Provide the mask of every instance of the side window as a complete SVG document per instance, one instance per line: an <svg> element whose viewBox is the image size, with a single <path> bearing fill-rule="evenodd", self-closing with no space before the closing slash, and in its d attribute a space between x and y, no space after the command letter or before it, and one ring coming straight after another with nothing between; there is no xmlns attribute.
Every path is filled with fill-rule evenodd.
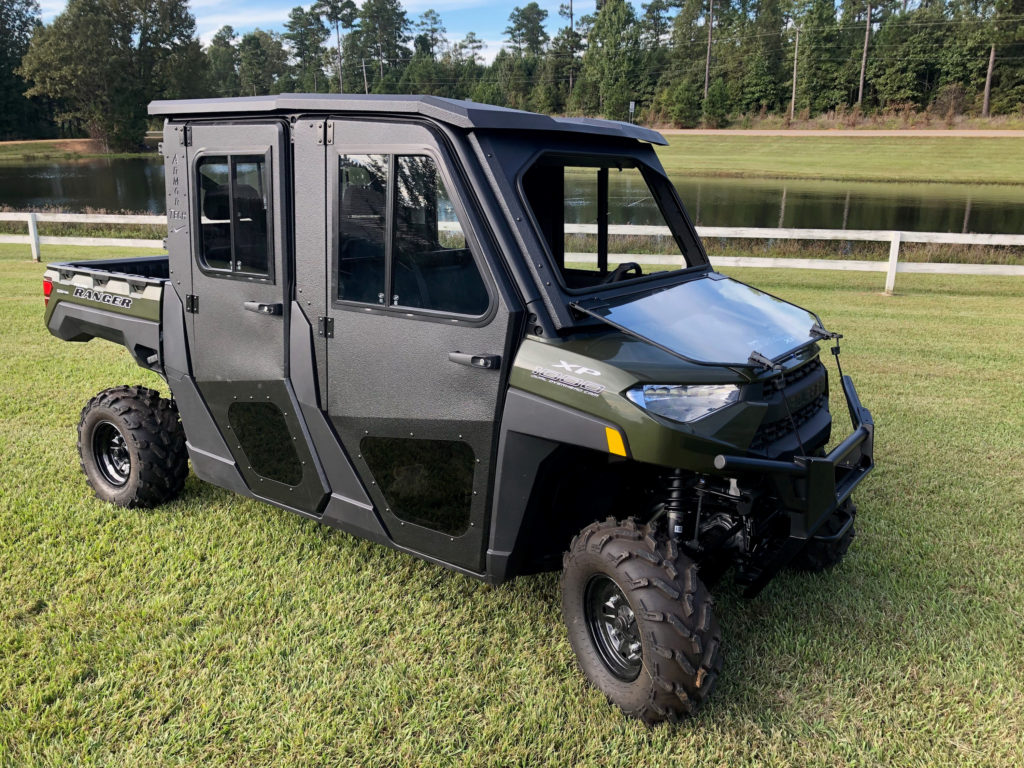
<svg viewBox="0 0 1024 768"><path fill-rule="evenodd" d="M424 155L392 156L364 155L341 157L339 171L338 263L336 297L344 300L473 316L485 313L490 299L468 245L454 206L433 159ZM392 200L389 214L388 199Z"/></svg>
<svg viewBox="0 0 1024 768"><path fill-rule="evenodd" d="M340 300L384 304L385 263L386 253L386 221L388 178L388 157L384 155L341 156L339 163L339 247L336 297Z"/></svg>
<svg viewBox="0 0 1024 768"><path fill-rule="evenodd" d="M271 252L269 222L269 186L266 157L262 155L234 155L230 156L203 156L196 162L200 218L199 259L202 267L209 271L241 276L269 277L271 273Z"/></svg>

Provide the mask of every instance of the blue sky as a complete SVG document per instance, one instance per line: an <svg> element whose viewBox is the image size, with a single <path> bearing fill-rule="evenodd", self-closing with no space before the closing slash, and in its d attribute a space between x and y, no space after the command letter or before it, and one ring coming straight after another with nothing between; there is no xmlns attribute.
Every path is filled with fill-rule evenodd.
<svg viewBox="0 0 1024 768"><path fill-rule="evenodd" d="M528 0L402 0L410 21L415 22L425 10L432 8L440 14L452 41L461 40L470 30L487 43L487 47L483 53L487 61L492 60L501 46L510 13L515 6L527 4ZM197 21L197 30L201 40L206 43L220 27L229 24L238 32L243 33L258 27L265 29L281 31L290 10L299 3L286 0L251 0L245 4L220 0L191 0L190 7ZM548 11L548 32L553 35L556 29L565 23L558 15L559 0L538 0L539 4ZM44 23L48 22L64 8L66 0L40 0ZM595 11L595 0L574 0L574 9L577 16Z"/></svg>

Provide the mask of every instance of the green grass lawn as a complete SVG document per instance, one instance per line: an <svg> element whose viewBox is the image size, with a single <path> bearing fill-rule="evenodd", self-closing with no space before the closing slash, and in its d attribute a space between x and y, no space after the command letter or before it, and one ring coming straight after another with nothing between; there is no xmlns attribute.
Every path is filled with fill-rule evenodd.
<svg viewBox="0 0 1024 768"><path fill-rule="evenodd" d="M701 176L706 175L846 180L954 183L958 182L1020 184L1024 178L1024 138L932 137L909 136L896 138L849 136L825 137L813 136L678 135L668 135L669 146L657 148L658 154L669 175Z"/></svg>
<svg viewBox="0 0 1024 768"><path fill-rule="evenodd" d="M1024 283L1021 279L901 275L896 297L883 297L878 274L748 270L736 275L819 311L828 327L844 332L844 365L877 421L877 469L858 494L858 534L846 563L828 575L782 575L757 599L745 602L730 584L715 592L725 643L725 668L710 706L689 723L650 730L621 716L578 673L560 620L557 575L537 575L496 589L189 478L183 498L153 511L123 510L96 501L79 472L74 430L82 407L100 389L128 382L165 388L157 377L134 366L125 350L98 340L81 346L52 339L42 325L41 265L28 263L26 247L0 245L0 728L0 765L374 766L419 765L829 766L1020 766L1024 761ZM73 249L47 248L49 260L75 259Z"/></svg>

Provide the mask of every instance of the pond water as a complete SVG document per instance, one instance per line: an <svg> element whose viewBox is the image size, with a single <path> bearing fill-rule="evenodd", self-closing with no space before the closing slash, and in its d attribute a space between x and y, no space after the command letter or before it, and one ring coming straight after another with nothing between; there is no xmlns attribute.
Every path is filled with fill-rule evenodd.
<svg viewBox="0 0 1024 768"><path fill-rule="evenodd" d="M815 228L997 233L1024 234L1024 185L924 184L692 177L672 178L692 218L698 225ZM164 213L164 168L158 156L122 159L90 159L20 163L0 162L0 204L16 209L51 206L71 211L96 210ZM632 222L618 221L611 223L644 223L646 213L635 210ZM580 209L581 221L589 220L587 210Z"/></svg>

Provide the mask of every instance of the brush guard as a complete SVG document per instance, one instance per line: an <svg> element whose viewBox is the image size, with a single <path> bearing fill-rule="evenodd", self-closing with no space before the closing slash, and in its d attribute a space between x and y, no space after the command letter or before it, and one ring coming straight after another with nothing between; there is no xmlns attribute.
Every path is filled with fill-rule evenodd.
<svg viewBox="0 0 1024 768"><path fill-rule="evenodd" d="M789 516L790 524L789 536L760 569L748 586L745 593L748 597L758 594L777 572L784 566L812 539L827 542L841 539L853 524L853 516L849 516L839 532L823 537L816 533L837 511L874 467L873 450L874 423L870 412L862 406L850 376L842 375L841 382L853 425L853 432L827 455L822 457L800 456L789 462L738 456L718 455L713 464L722 473L732 475L756 474L773 478L778 495Z"/></svg>

